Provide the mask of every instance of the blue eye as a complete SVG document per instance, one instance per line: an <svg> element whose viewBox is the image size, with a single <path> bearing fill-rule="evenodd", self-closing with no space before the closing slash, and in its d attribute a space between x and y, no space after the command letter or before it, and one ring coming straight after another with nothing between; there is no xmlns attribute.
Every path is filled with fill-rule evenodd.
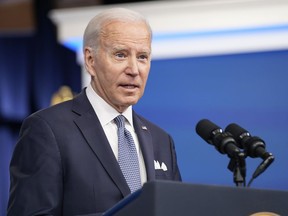
<svg viewBox="0 0 288 216"><path fill-rule="evenodd" d="M148 59L148 56L146 55L140 55L138 58L138 59L143 60Z"/></svg>
<svg viewBox="0 0 288 216"><path fill-rule="evenodd" d="M119 58L125 58L125 54L123 53L116 53L115 56Z"/></svg>

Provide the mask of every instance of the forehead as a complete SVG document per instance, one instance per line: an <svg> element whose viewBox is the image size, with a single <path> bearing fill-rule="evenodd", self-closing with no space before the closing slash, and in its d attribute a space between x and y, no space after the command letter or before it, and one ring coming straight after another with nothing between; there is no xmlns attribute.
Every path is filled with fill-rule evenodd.
<svg viewBox="0 0 288 216"><path fill-rule="evenodd" d="M135 22L137 21L110 21L103 25L103 27L101 33L101 40L104 40L104 42L111 43L123 42L123 43L127 42L128 43L142 44L150 47L151 43L151 37L149 29L145 22L141 21Z"/></svg>

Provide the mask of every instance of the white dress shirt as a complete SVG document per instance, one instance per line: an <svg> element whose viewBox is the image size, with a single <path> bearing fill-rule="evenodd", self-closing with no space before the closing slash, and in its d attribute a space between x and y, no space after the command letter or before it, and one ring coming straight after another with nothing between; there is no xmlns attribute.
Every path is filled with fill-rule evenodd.
<svg viewBox="0 0 288 216"><path fill-rule="evenodd" d="M128 129L132 136L135 144L138 155L141 181L142 185L147 181L147 175L144 161L141 149L140 148L138 138L133 126L132 106L129 106L122 114L117 111L99 96L94 90L90 84L86 87L86 92L88 99L97 115L101 125L104 131L109 142L113 152L118 161L118 143L117 126L115 122L114 123L114 118L119 115L123 115L126 119L125 123L125 127Z"/></svg>

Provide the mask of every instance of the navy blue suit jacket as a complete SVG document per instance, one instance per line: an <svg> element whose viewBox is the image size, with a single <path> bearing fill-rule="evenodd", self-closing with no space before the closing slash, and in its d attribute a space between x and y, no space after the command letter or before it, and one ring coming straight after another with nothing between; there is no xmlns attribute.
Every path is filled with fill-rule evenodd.
<svg viewBox="0 0 288 216"><path fill-rule="evenodd" d="M49 215L61 216L84 215L96 215L107 210L130 193L129 189L99 121L84 91L73 99L37 112L25 119L21 128L19 140L14 151L10 166L11 182L8 209L8 216ZM144 157L148 182L156 179L181 181L181 177L178 169L173 141L169 135L157 126L133 112L134 125ZM168 171L154 168L154 160L165 163Z"/></svg>

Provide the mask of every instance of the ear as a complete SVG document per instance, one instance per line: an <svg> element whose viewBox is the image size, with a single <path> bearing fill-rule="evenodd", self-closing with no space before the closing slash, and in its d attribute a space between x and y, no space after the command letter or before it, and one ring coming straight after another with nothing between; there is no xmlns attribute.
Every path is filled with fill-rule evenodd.
<svg viewBox="0 0 288 216"><path fill-rule="evenodd" d="M96 75L95 74L94 65L95 62L93 56L94 58L93 54L94 55L93 51L91 47L85 47L84 50L84 54L85 68L88 73L92 76Z"/></svg>

